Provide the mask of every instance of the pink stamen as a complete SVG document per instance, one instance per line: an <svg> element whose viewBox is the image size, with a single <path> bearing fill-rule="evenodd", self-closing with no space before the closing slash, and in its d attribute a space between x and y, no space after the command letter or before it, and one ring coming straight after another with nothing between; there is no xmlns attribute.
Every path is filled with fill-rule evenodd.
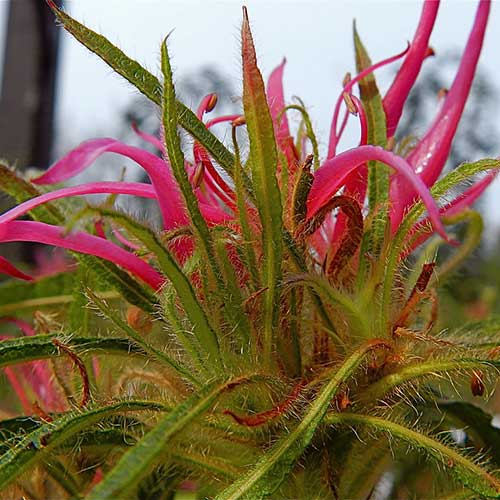
<svg viewBox="0 0 500 500"><path fill-rule="evenodd" d="M204 114L209 112L213 110L217 102L217 95L216 93L213 93L206 95L202 100L198 108L197 112L197 116L201 121L202 119Z"/></svg>
<svg viewBox="0 0 500 500"><path fill-rule="evenodd" d="M232 122L241 118L243 116L240 114L232 114L230 115L226 115L220 116L210 120L205 124L207 128L210 128L217 124L227 122Z"/></svg>
<svg viewBox="0 0 500 500"><path fill-rule="evenodd" d="M137 136L138 136L146 142L152 145L160 151L165 153L165 148L162 142L156 137L152 135L146 133L140 130L135 122L132 122L131 125L132 129Z"/></svg>
<svg viewBox="0 0 500 500"><path fill-rule="evenodd" d="M338 117L343 100L344 91L351 95L351 91L354 85L371 73L380 68L394 62L404 56L410 49L409 43L405 50L400 53L383 60L362 71L352 79L345 84L337 100L330 129L330 136L328 152L328 159L333 158L339 139L337 132Z"/></svg>

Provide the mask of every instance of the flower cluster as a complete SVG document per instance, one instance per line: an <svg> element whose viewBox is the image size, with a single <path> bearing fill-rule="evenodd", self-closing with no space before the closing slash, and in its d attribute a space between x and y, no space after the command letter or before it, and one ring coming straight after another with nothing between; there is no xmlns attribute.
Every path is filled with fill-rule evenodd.
<svg viewBox="0 0 500 500"><path fill-rule="evenodd" d="M307 219L311 220L338 192L355 199L363 210L368 184L368 163L377 161L390 167L388 209L392 233L396 232L407 211L419 196L426 206L433 229L447 240L440 217L456 214L472 204L491 182L495 174L490 174L443 207L437 206L429 191L442 172L463 110L470 90L480 53L491 3L484 0L479 3L475 20L455 78L439 109L432 125L412 150L404 158L390 151L403 107L423 63L432 51L429 42L440 2L429 1L424 3L421 18L412 42L404 53L365 68L354 78L346 81L336 105L331 127L328 155L313 174L314 178L307 199ZM185 226L188 222L184 201L171 169L162 141L137 130L137 134L161 151L161 158L147 151L127 145L113 139L96 139L85 142L57 162L44 174L32 180L35 185L50 185L65 181L80 173L104 153L115 153L131 159L141 166L149 176L151 184L124 182L96 182L56 190L28 200L0 216L0 242L31 241L60 247L78 252L91 254L116 263L157 291L165 281L156 270L128 250L132 247L125 239L125 248L107 240L103 232L96 235L80 232L67 233L65 228L32 221L21 221L17 219L42 204L68 197L95 194L120 194L155 199L161 211L164 229L168 231ZM195 141L193 148L193 160L185 165L203 216L210 226L234 224L237 210L234 188L220 173L204 147ZM307 149L294 141L287 120L282 82L285 61L270 76L267 87L269 107L275 126L277 143L282 155L281 169L288 168L289 186L293 186L300 168L307 156ZM352 92L354 85L367 79L380 66L391 62L402 57L403 62L382 102L386 122L382 139L370 143L366 115L361 102ZM337 218L327 217L314 235L313 245L320 261L324 260L327 250L340 242L346 229L346 216L340 213ZM340 153L336 151L349 111L359 117L361 137L359 146ZM205 124L209 129L219 124L241 125L245 122L243 116L231 115L208 120ZM216 106L217 96L211 93L200 104L197 115L200 120ZM0 271L22 279L30 278L2 258ZM177 248L179 259L184 260L193 247L186 243ZM349 109L339 131L337 123L343 101ZM114 233L123 242L119 232Z"/></svg>

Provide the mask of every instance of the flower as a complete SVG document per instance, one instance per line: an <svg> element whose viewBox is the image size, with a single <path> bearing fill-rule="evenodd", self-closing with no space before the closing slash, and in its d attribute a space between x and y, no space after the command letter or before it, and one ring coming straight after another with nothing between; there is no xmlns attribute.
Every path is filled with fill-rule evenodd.
<svg viewBox="0 0 500 500"><path fill-rule="evenodd" d="M321 212L333 197L340 192L356 200L362 210L367 191L369 162L377 161L391 167L388 213L393 234L398 229L407 211L420 197L428 211L428 220L438 234L449 241L440 218L470 206L491 182L495 174L490 174L442 208L438 206L429 191L442 171L471 86L482 45L490 8L490 0L480 0L476 17L455 78L433 123L412 151L404 157L368 142L367 118L362 103L352 92L353 86L379 67L403 57L403 63L382 102L386 120L386 140L393 138L405 102L426 57L433 53L428 44L439 6L439 1L424 2L420 21L412 42L403 53L366 68L355 77L346 81L338 100L332 122L328 156L313 174L314 178L307 199L307 219L311 220ZM141 166L149 176L151 184L124 182L100 182L59 189L28 200L0 216L0 242L33 241L97 256L115 263L155 290L159 290L166 280L150 263L137 256L129 244L125 248L107 239L101 225L96 236L85 231L67 232L65 228L35 221L16 220L39 205L62 198L103 193L132 195L156 200L162 214L164 230L169 231L184 227L189 221L182 195L173 175L162 141L139 131L134 127L138 135L162 151L161 158L149 152L109 138L88 140L53 165L47 172L31 181L37 185L49 185L66 181L84 170L104 153L115 153L131 159ZM232 183L221 175L206 149L196 141L193 146L193 160L185 165L202 214L210 226L226 225L237 226L236 216L237 210L236 196ZM284 60L270 75L267 86L267 98L275 129L276 142L280 151L280 169L289 169L289 177L295 180L306 157L305 148L299 153L291 134L285 110L283 75L285 64ZM322 262L330 247L337 245L346 230L346 216L341 213L336 220L331 216L324 218L321 229L314 234L312 247ZM337 124L341 102L346 102L350 111L358 116L361 128L361 140L359 146L337 154L336 149L348 115L338 132ZM170 246L180 262L184 262L194 249L188 235ZM210 93L200 104L197 115L200 120L216 106L217 97ZM207 128L223 123L243 123L239 114L215 118L205 123ZM2 258L0 262L0 271L19 278L29 278ZM118 233L118 241L122 243L129 241ZM252 57L251 50L244 57ZM249 202L249 210L256 212Z"/></svg>

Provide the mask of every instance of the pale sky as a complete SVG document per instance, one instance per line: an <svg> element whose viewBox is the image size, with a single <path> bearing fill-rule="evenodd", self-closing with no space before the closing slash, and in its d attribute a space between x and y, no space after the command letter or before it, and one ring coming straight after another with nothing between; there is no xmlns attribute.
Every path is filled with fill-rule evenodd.
<svg viewBox="0 0 500 500"><path fill-rule="evenodd" d="M285 93L289 101L292 95L300 96L308 107L324 150L327 139L331 113L344 73L353 71L352 20L356 19L359 32L374 62L403 50L412 37L419 18L421 3L408 0L393 1L287 0L246 0L261 68L265 77L286 56L288 62L285 72ZM237 92L241 88L239 45L239 28L241 20L241 1L187 0L66 0L65 5L70 14L115 42L127 53L157 73L159 48L163 37L174 28L169 46L177 78L204 65L215 65L231 80ZM109 136L116 134L118 113L125 108L134 93L130 86L64 32L62 39L62 48L57 111L57 132L61 142L71 147L92 135ZM476 1L447 0L442 3L430 43L438 53L463 48L477 7ZM500 82L500 65L498 61L500 42L500 6L494 3L480 63L494 82ZM489 193L491 213L500 211L494 200L500 198L500 182ZM1 49L5 0L0 0L0 55ZM376 73L383 90L392 69ZM347 148L356 140L356 132L352 131ZM498 129L492 132L499 137Z"/></svg>

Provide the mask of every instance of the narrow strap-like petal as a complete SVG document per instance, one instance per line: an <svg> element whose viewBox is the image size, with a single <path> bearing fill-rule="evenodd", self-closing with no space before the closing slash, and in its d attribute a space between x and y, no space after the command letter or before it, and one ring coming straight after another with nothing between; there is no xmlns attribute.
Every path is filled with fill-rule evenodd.
<svg viewBox="0 0 500 500"><path fill-rule="evenodd" d="M155 290L159 289L164 284L165 280L154 268L133 254L126 251L119 246L104 239L79 231L66 234L66 228L33 221L12 221L0 224L0 242L28 241L60 247L77 252L96 256L114 263L128 271Z"/></svg>
<svg viewBox="0 0 500 500"><path fill-rule="evenodd" d="M115 182L97 182L64 188L50 192L44 194L21 203L0 216L0 224L6 222L13 220L27 213L37 207L45 203L59 199L75 196L98 194L115 194L132 195L152 199L156 199L156 194L153 186L143 183Z"/></svg>
<svg viewBox="0 0 500 500"><path fill-rule="evenodd" d="M494 171L489 173L481 180L477 182L458 196L452 201L440 208L441 216L453 216L472 206L475 202L498 175L498 171ZM421 245L431 237L432 233L428 232L423 232L416 238L411 247L407 248L402 257L408 255L414 251L417 247ZM414 234L424 228L429 226L430 222L428 216L413 226L409 234Z"/></svg>
<svg viewBox="0 0 500 500"><path fill-rule="evenodd" d="M421 198L426 207L435 230L446 240L449 241L439 217L439 209L426 186L404 159L380 147L365 145L346 151L329 160L325 161L322 167L316 171L314 181L308 198L308 217L312 217L345 183L346 178L353 172L369 161L379 161L393 168L408 181Z"/></svg>
<svg viewBox="0 0 500 500"><path fill-rule="evenodd" d="M28 281L32 281L34 278L20 270L5 258L0 255L0 274L3 274L20 279Z"/></svg>
<svg viewBox="0 0 500 500"><path fill-rule="evenodd" d="M481 0L477 12L473 27L461 60L460 66L452 85L432 125L413 151L406 158L427 186L432 186L441 173L448 157L453 139L471 87L482 46L490 8L490 0ZM398 192L397 202L394 206L391 216L393 227L399 223L405 210L414 200L416 193L401 177L396 176L392 190Z"/></svg>
<svg viewBox="0 0 500 500"><path fill-rule="evenodd" d="M157 137L150 134L144 133L146 132L141 131L134 121L131 125L132 129L136 135L142 139L146 142L152 145L156 148L163 153L165 153L165 148L163 144Z"/></svg>
<svg viewBox="0 0 500 500"><path fill-rule="evenodd" d="M440 2L435 0L424 1L420 20L409 50L394 80L386 94L383 100L383 104L386 115L387 131L388 137L394 136L399 121L402 113L404 104L413 86L420 71L423 62L428 54L429 40L436 18Z"/></svg>
<svg viewBox="0 0 500 500"><path fill-rule="evenodd" d="M286 59L284 58L281 64L274 69L268 79L266 91L269 108L276 131L276 135L279 143L290 136L290 132L288 120L286 115L283 111L286 105L285 103L283 85L283 76Z"/></svg>
<svg viewBox="0 0 500 500"><path fill-rule="evenodd" d="M107 138L86 141L66 155L41 176L32 180L36 184L50 184L62 182L77 175L92 164L98 157L107 152L116 153L128 157L140 165L147 173L150 178L155 190L164 221L165 228L170 229L186 224L188 220L179 190L171 172L168 162L146 151L122 143L116 140Z"/></svg>

